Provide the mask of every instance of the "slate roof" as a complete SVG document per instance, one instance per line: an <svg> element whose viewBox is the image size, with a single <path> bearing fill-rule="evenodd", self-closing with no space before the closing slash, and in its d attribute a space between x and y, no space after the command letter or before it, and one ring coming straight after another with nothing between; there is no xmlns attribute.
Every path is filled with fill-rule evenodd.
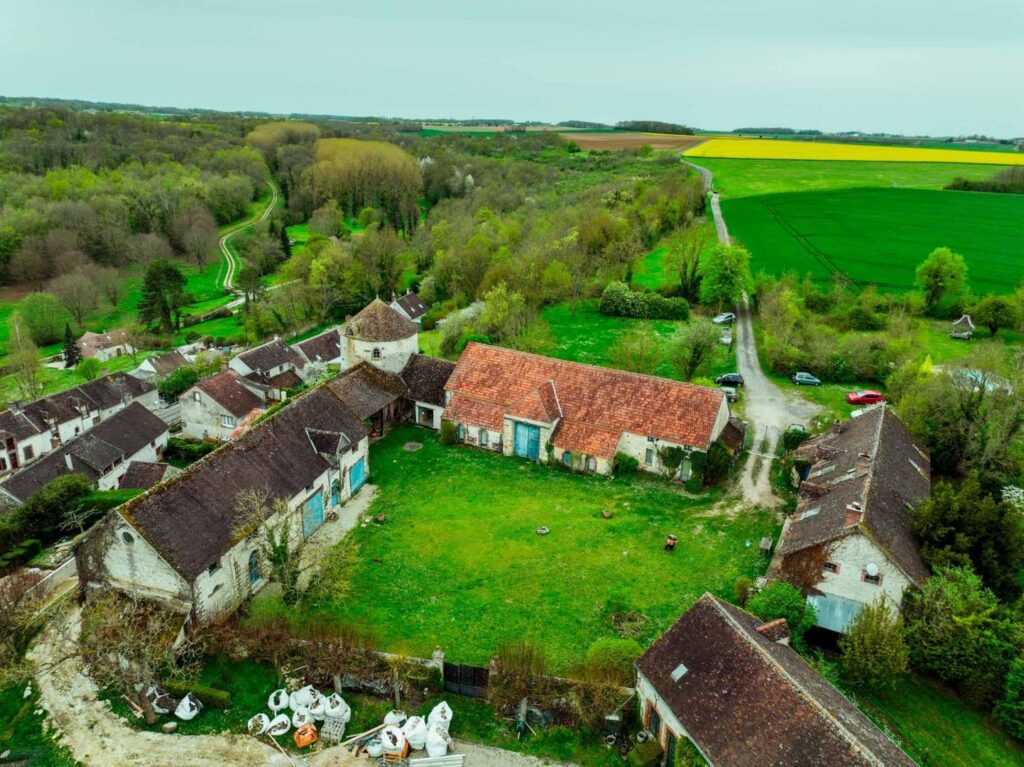
<svg viewBox="0 0 1024 767"><path fill-rule="evenodd" d="M763 621L706 593L638 660L637 667L666 703L710 762L718 767L791 767L795 765L842 765L846 767L912 767L914 762L846 698L790 648L756 631ZM671 677L683 664L686 672L676 681Z"/></svg>
<svg viewBox="0 0 1024 767"><path fill-rule="evenodd" d="M236 371L226 370L211 377L198 382L195 386L204 392L231 414L237 418L243 417L256 408L262 408L265 404L261 398L241 383L241 377Z"/></svg>
<svg viewBox="0 0 1024 767"><path fill-rule="evenodd" d="M409 291L404 295L396 299L395 301L409 317L412 320L416 320L428 312L428 308L422 301L416 293Z"/></svg>
<svg viewBox="0 0 1024 767"><path fill-rule="evenodd" d="M337 359L340 355L340 333L337 328L333 328L321 334L296 344L300 352L311 362L318 360L325 362Z"/></svg>
<svg viewBox="0 0 1024 767"><path fill-rule="evenodd" d="M473 342L463 352L445 389L453 393L489 403L507 413L531 411L540 414L538 402L549 419L559 408L564 422L573 421L601 429L647 436L706 451L715 435L714 428L726 396L719 390L655 377L560 360ZM455 407L448 405L444 418L457 421L465 399ZM585 451L567 444L570 449Z"/></svg>
<svg viewBox="0 0 1024 767"><path fill-rule="evenodd" d="M445 406L445 395L444 388L455 367L455 363L441 359L419 354L411 356L405 367L400 373L400 377L408 389L409 398L415 401L425 402L439 406Z"/></svg>
<svg viewBox="0 0 1024 767"><path fill-rule="evenodd" d="M268 383L273 387L277 389L291 389L301 386L303 382L301 378L292 370L286 370L267 379Z"/></svg>
<svg viewBox="0 0 1024 767"><path fill-rule="evenodd" d="M930 458L890 408L882 406L864 413L803 444L796 457L813 461L810 472L801 487L800 499L780 543L779 552L787 555L855 533L865 533L913 580L920 583L930 575L911 532L912 507L930 496ZM816 508L817 513L803 514ZM859 503L859 513L853 509Z"/></svg>
<svg viewBox="0 0 1024 767"><path fill-rule="evenodd" d="M244 363L252 370L258 373L265 373L270 370L281 365L303 366L304 362L300 354L282 340L277 338L238 355L238 359Z"/></svg>
<svg viewBox="0 0 1024 767"><path fill-rule="evenodd" d="M188 361L182 353L176 350L173 350L164 354L152 356L147 360L157 375L164 376L169 375L179 368L189 364Z"/></svg>
<svg viewBox="0 0 1024 767"><path fill-rule="evenodd" d="M343 334L360 340L383 342L402 340L416 335L419 329L415 323L403 316L397 311L377 298L346 322L342 328Z"/></svg>
<svg viewBox="0 0 1024 767"><path fill-rule="evenodd" d="M388 372L381 370L363 360L355 366L328 381L326 385L359 419L367 419L392 402L407 395L407 390L401 378Z"/></svg>
<svg viewBox="0 0 1024 767"><path fill-rule="evenodd" d="M139 403L132 403L63 446L48 453L11 476L3 485L6 491L23 501L57 477L73 473L81 474L94 483L108 471L116 461L128 459L169 430L167 424ZM69 457L72 467L67 466Z"/></svg>
<svg viewBox="0 0 1024 767"><path fill-rule="evenodd" d="M279 411L253 427L236 441L227 443L187 469L120 507L119 512L177 572L190 582L228 551L235 542L241 521L234 503L240 492L265 489L272 499L290 499L305 491L327 468L328 462L311 443L307 430L342 433L354 445L368 434L361 421L324 385L294 398Z"/></svg>
<svg viewBox="0 0 1024 767"><path fill-rule="evenodd" d="M132 461L119 483L119 487L123 489L149 489L162 481L171 467L165 463L138 461Z"/></svg>

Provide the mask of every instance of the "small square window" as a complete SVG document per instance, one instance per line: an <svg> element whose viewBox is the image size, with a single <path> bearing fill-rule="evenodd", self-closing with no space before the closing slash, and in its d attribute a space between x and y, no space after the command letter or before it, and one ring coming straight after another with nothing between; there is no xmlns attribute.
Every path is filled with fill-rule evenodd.
<svg viewBox="0 0 1024 767"><path fill-rule="evenodd" d="M840 565L837 563L829 561L826 561L823 566L824 571L836 574L840 572Z"/></svg>
<svg viewBox="0 0 1024 767"><path fill-rule="evenodd" d="M867 583L875 585L881 585L882 581L882 575L880 574L871 575L866 572L862 572L862 580Z"/></svg>
<svg viewBox="0 0 1024 767"><path fill-rule="evenodd" d="M25 460L31 460L34 456L34 451L31 445L23 447L23 455Z"/></svg>
<svg viewBox="0 0 1024 767"><path fill-rule="evenodd" d="M645 452L645 465L649 466L653 465L654 459L654 450L649 448Z"/></svg>
<svg viewBox="0 0 1024 767"><path fill-rule="evenodd" d="M656 441L656 437L652 436L648 436L647 438L647 442L651 443L655 443Z"/></svg>

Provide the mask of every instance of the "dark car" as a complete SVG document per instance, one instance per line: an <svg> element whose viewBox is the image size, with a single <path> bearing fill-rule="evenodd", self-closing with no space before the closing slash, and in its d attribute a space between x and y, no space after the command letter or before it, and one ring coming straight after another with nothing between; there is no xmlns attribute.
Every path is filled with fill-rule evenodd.
<svg viewBox="0 0 1024 767"><path fill-rule="evenodd" d="M821 380L818 378L807 372L797 372L791 378L792 383L799 385L821 386Z"/></svg>
<svg viewBox="0 0 1024 767"><path fill-rule="evenodd" d="M882 393L872 390L861 390L863 391L852 392L847 395L846 400L848 404L872 405L884 402L886 398Z"/></svg>
<svg viewBox="0 0 1024 767"><path fill-rule="evenodd" d="M715 383L721 386L723 385L728 386L737 386L741 387L744 386L744 380L741 374L733 372L735 373L723 374L715 379Z"/></svg>

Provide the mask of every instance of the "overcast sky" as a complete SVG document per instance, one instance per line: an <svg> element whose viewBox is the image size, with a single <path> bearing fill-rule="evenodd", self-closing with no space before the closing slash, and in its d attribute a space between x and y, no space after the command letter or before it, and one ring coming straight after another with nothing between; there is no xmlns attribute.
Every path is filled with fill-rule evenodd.
<svg viewBox="0 0 1024 767"><path fill-rule="evenodd" d="M41 96L231 110L418 117L494 117L541 121L658 119L718 130L747 126L782 126L942 135L984 133L1005 137L1024 135L1024 0L741 0L614 2L603 0L278 0L0 0L0 95Z"/></svg>

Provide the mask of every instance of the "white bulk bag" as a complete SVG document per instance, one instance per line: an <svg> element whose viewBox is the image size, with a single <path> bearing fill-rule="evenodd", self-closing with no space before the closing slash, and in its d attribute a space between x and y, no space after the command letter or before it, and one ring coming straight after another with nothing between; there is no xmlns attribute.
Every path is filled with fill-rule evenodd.
<svg viewBox="0 0 1024 767"><path fill-rule="evenodd" d="M313 722L313 718L308 709L300 708L293 712L291 719L291 723L294 728L298 729L304 725L309 724Z"/></svg>
<svg viewBox="0 0 1024 767"><path fill-rule="evenodd" d="M399 754L403 752L406 742L405 737L400 728L394 725L390 725L383 728L379 735L385 754Z"/></svg>
<svg viewBox="0 0 1024 767"><path fill-rule="evenodd" d="M436 726L443 730L445 733L449 732L450 725L453 713L446 701L442 701L432 709L427 719L428 727L432 726Z"/></svg>
<svg viewBox="0 0 1024 767"><path fill-rule="evenodd" d="M189 721L195 717L202 709L202 703L190 692L181 700L175 711L175 716L184 721Z"/></svg>
<svg viewBox="0 0 1024 767"><path fill-rule="evenodd" d="M268 707L276 714L289 707L289 697L286 689L280 689L273 692L268 699Z"/></svg>
<svg viewBox="0 0 1024 767"><path fill-rule="evenodd" d="M309 709L318 693L311 685L308 685L290 694L289 701L289 706L293 711L297 711L301 709Z"/></svg>
<svg viewBox="0 0 1024 767"><path fill-rule="evenodd" d="M448 747L449 739L447 732L438 725L435 724L428 728L425 744L427 755L432 758L446 755Z"/></svg>
<svg viewBox="0 0 1024 767"><path fill-rule="evenodd" d="M326 699L325 712L325 718L340 718L344 723L348 723L351 717L351 710L347 703L337 693L333 693Z"/></svg>
<svg viewBox="0 0 1024 767"><path fill-rule="evenodd" d="M280 713L270 723L266 731L266 734L277 737L284 735L290 730L291 723L290 717L284 713Z"/></svg>
<svg viewBox="0 0 1024 767"><path fill-rule="evenodd" d="M318 692L315 699L308 709L310 713L316 721L323 721L325 717L326 703L326 699L321 695Z"/></svg>
<svg viewBox="0 0 1024 767"><path fill-rule="evenodd" d="M419 750L423 749L426 741L427 733L427 727L421 716L411 716L402 727L402 732L409 744L411 749L415 750Z"/></svg>
<svg viewBox="0 0 1024 767"><path fill-rule="evenodd" d="M375 759L381 757L384 752L383 744L379 738L373 738L367 743L366 752L368 756Z"/></svg>
<svg viewBox="0 0 1024 767"><path fill-rule="evenodd" d="M247 725L249 734L255 736L265 733L269 728L271 724L270 718L265 713L258 713L249 719Z"/></svg>
<svg viewBox="0 0 1024 767"><path fill-rule="evenodd" d="M392 710L385 715L384 720L384 724L390 726L401 726L407 718L405 713L402 711Z"/></svg>

